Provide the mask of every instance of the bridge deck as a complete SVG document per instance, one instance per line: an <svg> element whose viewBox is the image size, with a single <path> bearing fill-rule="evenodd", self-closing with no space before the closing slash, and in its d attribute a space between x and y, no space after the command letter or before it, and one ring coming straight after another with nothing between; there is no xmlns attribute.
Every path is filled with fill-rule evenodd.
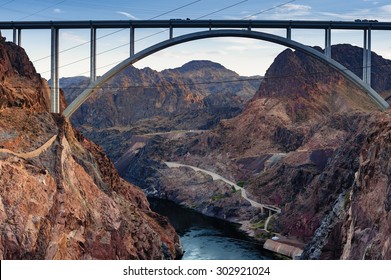
<svg viewBox="0 0 391 280"><path fill-rule="evenodd" d="M131 27L138 28L249 28L286 28L309 29L325 29L329 28L333 29L362 30L368 29L375 30L391 30L391 22L383 22L363 21L359 22L351 21L311 21L289 20L196 20L175 19L171 20L98 20L66 21L18 21L0 22L0 29L51 29L52 27L60 29L76 29L99 28L127 28Z"/></svg>

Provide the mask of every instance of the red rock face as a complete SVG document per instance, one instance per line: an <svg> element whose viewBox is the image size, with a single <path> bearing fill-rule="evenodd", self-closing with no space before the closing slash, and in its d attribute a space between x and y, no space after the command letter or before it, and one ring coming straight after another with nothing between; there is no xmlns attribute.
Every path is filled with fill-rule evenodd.
<svg viewBox="0 0 391 280"><path fill-rule="evenodd" d="M369 99L337 73L331 71L325 66L299 53L287 50L278 57L268 71L256 95L243 113L234 119L224 122L217 134L226 136L217 138L223 140L224 150L234 151L236 157L260 159L269 154L286 153L283 158L271 166L265 166L262 160L262 171L249 174L245 166L238 173L248 182L247 190L257 199L266 203L280 205L283 209L282 213L274 224L274 228L284 234L297 237L307 243L324 238L329 241L320 249L319 258L346 258L353 259L362 258L365 250L368 258L390 258L387 238L390 222L387 208L380 209L379 205L385 205L390 176L388 168L389 154L387 140L374 137L374 130L385 139L389 128L390 120L387 113L378 112ZM346 211L331 222L325 221L340 194L353 188L351 215L352 222L344 222ZM355 173L362 169L363 158L369 145L376 145L375 152L369 151L373 165L379 166L359 177L365 178L372 191L362 189L358 190L354 187ZM316 236L316 230L328 222L327 238ZM342 233L347 226L351 226L352 230ZM283 77L287 77L277 81L272 77ZM348 246L343 243L347 241L353 243ZM375 251L383 252L376 255Z"/></svg>
<svg viewBox="0 0 391 280"><path fill-rule="evenodd" d="M0 113L0 223L2 230L0 236L0 259L172 259L180 257L181 251L178 237L167 219L151 211L147 199L141 190L120 178L111 162L99 147L73 130L70 124L60 117L47 113L47 96L48 88L36 73L22 50L11 43L0 41L1 108ZM57 136L56 140L45 149L38 149L53 136ZM32 155L26 153L37 150Z"/></svg>
<svg viewBox="0 0 391 280"><path fill-rule="evenodd" d="M351 192L347 217L342 231L345 243L343 247L342 259L391 259L391 217L390 213L391 209L391 162L390 158L391 152L391 119L390 114L380 116L374 123L373 122L364 146L360 154L360 166L357 173L357 178Z"/></svg>
<svg viewBox="0 0 391 280"><path fill-rule="evenodd" d="M301 55L288 50L281 54L269 70L256 96L241 115L226 124L233 136L229 141L247 134L251 141L244 153L249 151L264 154L268 151L287 153L285 157L276 164L250 180L248 190L257 198L272 204L281 204L283 210L274 227L284 234L295 236L309 244L308 252L313 249L320 250L316 258L377 259L390 259L389 235L390 229L388 198L390 183L389 157L390 151L389 143L390 123L389 112L383 113L377 111L365 96L338 74L334 73L324 76L328 72L327 67ZM328 218L338 197L345 190L352 193L351 201L346 197L346 208L342 209L338 217ZM267 76L279 76L288 75L286 79L277 83ZM326 240L325 244L319 247L313 244L322 239ZM303 77L296 80L290 73ZM311 75L311 73L322 73L322 75ZM356 171L359 179L354 180Z"/></svg>
<svg viewBox="0 0 391 280"><path fill-rule="evenodd" d="M4 38L0 36L0 109L10 107L28 108L37 111L46 111L49 107L49 90L45 83L36 72L34 67L25 52L22 48L17 48L13 43L5 42Z"/></svg>

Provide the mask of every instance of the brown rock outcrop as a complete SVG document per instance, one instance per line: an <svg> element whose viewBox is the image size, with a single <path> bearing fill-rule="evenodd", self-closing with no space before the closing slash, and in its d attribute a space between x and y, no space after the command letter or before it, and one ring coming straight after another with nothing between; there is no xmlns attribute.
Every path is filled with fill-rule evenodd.
<svg viewBox="0 0 391 280"><path fill-rule="evenodd" d="M2 107L0 113L0 259L173 259L182 256L178 237L167 219L151 211L147 199L141 190L120 178L111 162L100 147L85 138L60 116L47 113L47 85L37 74L22 50L11 43L6 43L2 40L0 44L0 75L2 79L0 86ZM26 159L7 152L9 150L21 154L37 150L37 154ZM51 146L44 150L38 148L54 135L58 136Z"/></svg>
<svg viewBox="0 0 391 280"><path fill-rule="evenodd" d="M347 198L347 217L341 229L343 238L343 249L341 258L346 259L391 259L391 157L391 119L390 114L377 117L374 122L370 123L370 129L360 154L360 163L356 179L351 192Z"/></svg>
<svg viewBox="0 0 391 280"><path fill-rule="evenodd" d="M44 86L45 82L36 72L34 67L25 52L22 48L17 48L14 43L7 42L0 34L0 110L9 107L16 107L28 109L32 109L36 111L46 111L49 107L49 92L48 88Z"/></svg>

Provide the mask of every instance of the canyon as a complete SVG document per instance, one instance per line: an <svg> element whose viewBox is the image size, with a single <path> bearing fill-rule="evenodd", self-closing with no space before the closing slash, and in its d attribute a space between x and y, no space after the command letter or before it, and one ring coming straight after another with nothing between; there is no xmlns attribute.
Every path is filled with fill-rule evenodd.
<svg viewBox="0 0 391 280"><path fill-rule="evenodd" d="M112 125L102 126L98 120L96 126L86 121L76 126L101 145L113 161L120 174L128 181L140 186L148 196L167 199L207 215L241 224L243 230L255 238L263 241L276 233L301 245L303 259L390 259L389 241L390 225L388 205L390 186L389 153L389 133L390 118L389 111L380 112L365 94L329 67L299 52L287 49L278 56L268 70L256 91L248 93L238 112L206 125L195 118L186 118L196 111L209 110L202 106L194 109L183 101L177 101L178 107L167 106L160 115L139 119L131 125L121 124L117 106L110 107ZM373 53L374 71L373 86L386 100L390 100L390 62ZM360 76L362 49L348 45L337 45L332 47L332 57ZM269 217L269 213L251 205L236 189L222 180L214 180L210 174L198 170L216 173L243 187L251 200L280 208L281 212ZM156 101L163 94L156 90L152 108L161 108L161 102ZM130 97L134 92L129 86L131 79L121 78ZM100 91L95 97L98 104L107 98ZM165 162L181 164L180 168L170 168ZM205 97L201 96L194 104L204 104ZM201 62L205 71L209 71L207 65L212 63ZM144 88L154 87L154 83L145 83ZM192 62L182 67L194 66L200 62ZM205 82L212 84L218 80L210 81L204 77ZM172 93L180 90L173 84ZM89 119L87 114L77 120ZM133 110L140 108L136 102ZM187 72L178 69L176 73ZM152 70L144 69L140 73Z"/></svg>
<svg viewBox="0 0 391 280"><path fill-rule="evenodd" d="M152 211L146 197L169 200L205 215L240 224L243 231L260 243L278 235L282 241L300 247L301 259L391 259L391 160L391 111L379 111L366 94L329 67L302 53L288 49L278 55L264 76L243 77L217 63L209 61L192 61L178 68L161 71L129 67L96 92L68 122L60 115L48 113L49 85L36 71L23 50L0 37L0 223L1 227L0 258L5 259L179 259L183 253L179 238L168 219ZM389 102L391 95L391 62L373 53L373 88ZM361 70L362 48L347 45L332 46L332 57L360 76ZM90 82L86 77L62 78L61 110Z"/></svg>

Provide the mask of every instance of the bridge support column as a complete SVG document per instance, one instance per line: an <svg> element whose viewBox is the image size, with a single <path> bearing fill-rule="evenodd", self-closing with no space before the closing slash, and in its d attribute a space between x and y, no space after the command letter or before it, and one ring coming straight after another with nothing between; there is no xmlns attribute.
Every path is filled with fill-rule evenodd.
<svg viewBox="0 0 391 280"><path fill-rule="evenodd" d="M172 25L169 29L169 39L172 39L173 37L173 29Z"/></svg>
<svg viewBox="0 0 391 280"><path fill-rule="evenodd" d="M364 32L363 52L363 81L369 85L371 85L371 29L365 29Z"/></svg>
<svg viewBox="0 0 391 280"><path fill-rule="evenodd" d="M135 31L134 27L130 27L130 56L133 56L135 52Z"/></svg>
<svg viewBox="0 0 391 280"><path fill-rule="evenodd" d="M19 46L21 46L21 29L19 29L13 28L13 43Z"/></svg>
<svg viewBox="0 0 391 280"><path fill-rule="evenodd" d="M96 28L91 27L91 31L90 48L90 81L91 83L95 81L96 79Z"/></svg>
<svg viewBox="0 0 391 280"><path fill-rule="evenodd" d="M51 83L50 106L50 112L53 113L60 113L59 98L59 79L58 75L59 53L59 29L52 27L51 32Z"/></svg>
<svg viewBox="0 0 391 280"><path fill-rule="evenodd" d="M331 58L331 28L327 28L326 30L325 28L325 55L330 58Z"/></svg>
<svg viewBox="0 0 391 280"><path fill-rule="evenodd" d="M291 27L288 27L286 31L286 38L289 40L291 40L291 34L292 32Z"/></svg>
<svg viewBox="0 0 391 280"><path fill-rule="evenodd" d="M18 29L18 43L17 41L18 46L21 46L22 42L21 29Z"/></svg>

